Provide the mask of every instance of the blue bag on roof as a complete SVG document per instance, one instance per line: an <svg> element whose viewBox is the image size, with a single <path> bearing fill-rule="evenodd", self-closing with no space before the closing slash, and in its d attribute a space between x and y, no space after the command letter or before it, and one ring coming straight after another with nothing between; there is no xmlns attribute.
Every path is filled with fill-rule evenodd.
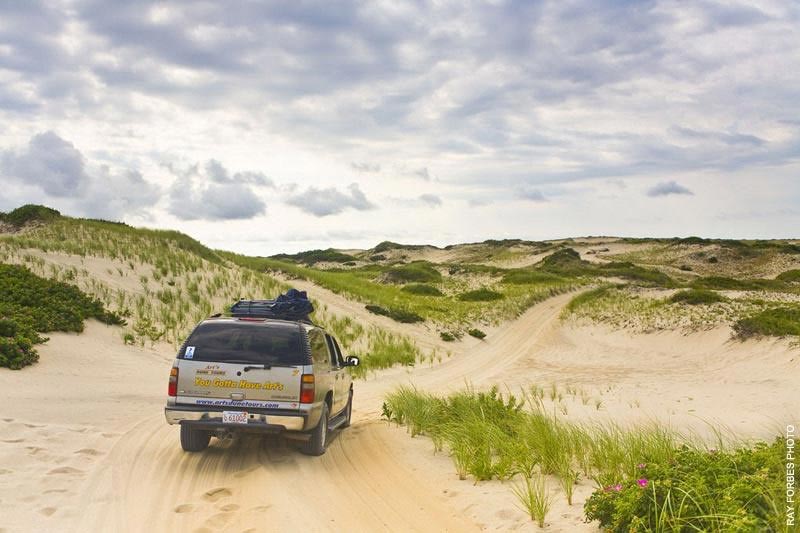
<svg viewBox="0 0 800 533"><path fill-rule="evenodd" d="M231 306L231 315L236 317L274 318L273 319L310 321L309 315L313 312L314 308L305 291L300 291L291 287L285 294L279 295L275 300L240 300Z"/></svg>

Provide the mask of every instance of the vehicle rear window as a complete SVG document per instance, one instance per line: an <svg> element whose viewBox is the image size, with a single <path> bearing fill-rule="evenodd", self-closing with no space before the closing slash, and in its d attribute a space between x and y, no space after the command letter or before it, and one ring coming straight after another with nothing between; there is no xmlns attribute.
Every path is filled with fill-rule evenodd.
<svg viewBox="0 0 800 533"><path fill-rule="evenodd" d="M276 326L230 322L200 324L193 332L179 353L179 357L190 360L251 364L279 364L298 365L309 364L309 357L300 328L288 325Z"/></svg>

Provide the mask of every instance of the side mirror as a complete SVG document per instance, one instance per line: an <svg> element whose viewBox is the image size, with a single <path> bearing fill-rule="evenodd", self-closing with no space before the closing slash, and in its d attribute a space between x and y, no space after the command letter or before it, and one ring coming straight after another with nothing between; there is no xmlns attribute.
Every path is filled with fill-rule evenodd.
<svg viewBox="0 0 800 533"><path fill-rule="evenodd" d="M345 360L346 366L358 366L360 363L360 359L356 356L347 356Z"/></svg>

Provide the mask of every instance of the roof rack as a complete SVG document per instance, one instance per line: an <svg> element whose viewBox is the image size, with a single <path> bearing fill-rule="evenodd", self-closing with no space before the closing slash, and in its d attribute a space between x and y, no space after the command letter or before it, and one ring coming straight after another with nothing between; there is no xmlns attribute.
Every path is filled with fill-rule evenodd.
<svg viewBox="0 0 800 533"><path fill-rule="evenodd" d="M232 305L230 310L233 317L242 318L268 318L311 323L309 315L315 310L305 291L299 291L295 289L290 289L273 300L249 300L241 299Z"/></svg>

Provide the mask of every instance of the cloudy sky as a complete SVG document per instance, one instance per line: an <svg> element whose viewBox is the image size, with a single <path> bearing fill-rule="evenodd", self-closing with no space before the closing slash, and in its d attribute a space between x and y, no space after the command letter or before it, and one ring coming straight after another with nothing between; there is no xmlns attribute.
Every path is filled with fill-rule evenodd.
<svg viewBox="0 0 800 533"><path fill-rule="evenodd" d="M44 203L71 215L109 218L139 225L180 229L213 246L257 255L322 247L367 247L383 240L439 244L513 237L539 239L586 235L772 237L800 237L800 5L795 1L485 1L244 2L8 1L0 2L0 211L26 203Z"/></svg>

